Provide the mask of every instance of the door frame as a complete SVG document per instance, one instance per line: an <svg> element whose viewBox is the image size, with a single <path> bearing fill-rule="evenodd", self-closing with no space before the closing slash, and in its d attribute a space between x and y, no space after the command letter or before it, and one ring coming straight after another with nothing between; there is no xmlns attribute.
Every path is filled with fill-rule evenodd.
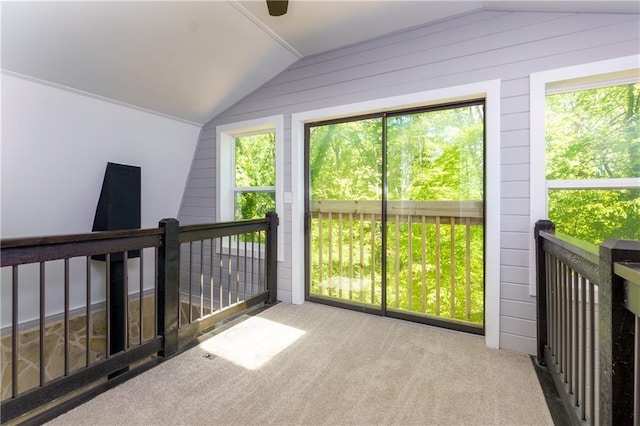
<svg viewBox="0 0 640 426"><path fill-rule="evenodd" d="M384 98L324 108L291 114L291 186L292 194L291 214L292 272L291 299L294 304L305 303L304 225L305 221L304 208L305 199L304 182L304 133L305 123L377 112L392 109L410 108L475 99L484 97L486 106L485 147L486 152L485 177L485 253L500 253L500 128L500 79L487 81ZM500 255L491 257L491 261L485 263L485 342L488 347L496 348L500 346L499 330L500 308Z"/></svg>

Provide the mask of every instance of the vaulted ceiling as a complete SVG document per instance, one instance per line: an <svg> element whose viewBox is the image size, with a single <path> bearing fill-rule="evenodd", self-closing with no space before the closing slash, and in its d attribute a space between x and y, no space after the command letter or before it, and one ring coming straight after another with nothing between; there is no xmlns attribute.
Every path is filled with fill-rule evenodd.
<svg viewBox="0 0 640 426"><path fill-rule="evenodd" d="M287 14L280 17L268 16L265 0L192 1L167 2L1 2L1 63L3 72L67 88L198 124L204 124L301 58L405 29L480 9L538 10L638 13L640 8L637 1L466 1L413 1L391 0L381 1L291 0Z"/></svg>

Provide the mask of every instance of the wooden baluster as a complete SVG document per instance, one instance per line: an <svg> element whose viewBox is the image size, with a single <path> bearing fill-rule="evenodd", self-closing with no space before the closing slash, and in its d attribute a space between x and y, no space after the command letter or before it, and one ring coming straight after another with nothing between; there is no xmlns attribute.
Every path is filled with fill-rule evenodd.
<svg viewBox="0 0 640 426"><path fill-rule="evenodd" d="M400 264L400 238L399 219L399 215L395 215L395 304L395 308L399 308L399 286Z"/></svg>
<svg viewBox="0 0 640 426"><path fill-rule="evenodd" d="M436 316L440 316L440 217L436 215L435 220L435 270L436 292Z"/></svg>
<svg viewBox="0 0 640 426"><path fill-rule="evenodd" d="M371 293L370 297L371 301L371 305L375 303L375 226L376 228L375 214L371 214L371 246L370 253L371 253L370 257L371 269Z"/></svg>
<svg viewBox="0 0 640 426"><path fill-rule="evenodd" d="M466 283L465 290L466 290L465 295L466 319L470 321L471 317L470 306L471 290L470 288L471 284L470 245L470 218L467 217L465 220L465 285Z"/></svg>
<svg viewBox="0 0 640 426"><path fill-rule="evenodd" d="M450 221L450 290L451 318L455 318L455 286L456 282L455 259L455 218L451 216Z"/></svg>
<svg viewBox="0 0 640 426"><path fill-rule="evenodd" d="M359 260L360 278L360 301L364 301L364 214L360 213L360 225L359 242L360 256Z"/></svg>
<svg viewBox="0 0 640 426"><path fill-rule="evenodd" d="M421 245L421 285L422 283L421 294L422 312L426 314L426 299L427 295L426 280L426 217L422 215L421 220L421 234L422 238Z"/></svg>
<svg viewBox="0 0 640 426"><path fill-rule="evenodd" d="M328 264L328 286L329 296L333 296L333 284L332 280L333 272L333 261L332 257L333 235L332 223L333 221L331 212L328 215Z"/></svg>
<svg viewBox="0 0 640 426"><path fill-rule="evenodd" d="M323 217L322 213L318 213L318 221L317 219L318 227L318 271L319 269L318 278L318 291L321 296L323 292L323 288L322 284L323 280L323 247L324 243L323 238Z"/></svg>
<svg viewBox="0 0 640 426"><path fill-rule="evenodd" d="M338 217L338 271L337 278L338 292L339 298L343 298L343 291L342 287L343 273L343 214L339 212Z"/></svg>
<svg viewBox="0 0 640 426"><path fill-rule="evenodd" d="M348 276L349 280L349 300L353 300L353 290L352 286L353 280L353 225L353 214L349 212L349 272Z"/></svg>
<svg viewBox="0 0 640 426"><path fill-rule="evenodd" d="M410 214L407 218L408 228L408 278L407 289L408 309L412 310L413 284L412 273L412 259L413 255L412 246L412 218Z"/></svg>

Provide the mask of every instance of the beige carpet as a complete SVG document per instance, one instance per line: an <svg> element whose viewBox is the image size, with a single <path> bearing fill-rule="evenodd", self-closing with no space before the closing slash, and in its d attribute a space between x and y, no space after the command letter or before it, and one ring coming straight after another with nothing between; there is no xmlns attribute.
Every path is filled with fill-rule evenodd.
<svg viewBox="0 0 640 426"><path fill-rule="evenodd" d="M196 347L105 393L50 422L55 425L82 424L234 425L291 424L321 425L369 424L436 425L553 424L529 357L507 351L487 349L482 338L446 330L309 303L297 306L281 303L215 336Z"/></svg>

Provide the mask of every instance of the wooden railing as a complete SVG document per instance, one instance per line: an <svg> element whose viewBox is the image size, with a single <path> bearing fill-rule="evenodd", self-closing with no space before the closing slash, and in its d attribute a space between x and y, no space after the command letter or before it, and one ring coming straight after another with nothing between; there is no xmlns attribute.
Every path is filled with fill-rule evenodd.
<svg viewBox="0 0 640 426"><path fill-rule="evenodd" d="M271 212L265 219L237 222L180 227L176 219L164 219L156 229L99 232L87 234L33 238L5 239L1 241L0 263L4 276L10 277L11 305L10 335L2 338L3 354L10 353L10 359L3 361L3 371L10 368L9 385L4 377L0 417L4 423L56 401L53 405L29 420L37 423L48 419L185 349L195 337L224 319L260 302L276 302L276 261L278 216ZM222 241L253 241L253 251L231 253ZM36 321L21 322L20 307L37 306ZM195 244L199 246L199 264L192 255L181 259L181 246ZM60 314L51 315L50 301L61 288L63 301ZM116 293L110 276L114 270L123 276L118 285L123 287ZM56 330L60 330L61 350L49 347ZM197 268L197 297L193 298L193 269ZM84 300L79 308L70 305L79 293ZM187 299L181 292L181 282L188 284ZM61 263L62 279L52 272ZM205 292L222 296L217 300L205 297ZM37 337L34 342L21 343L34 333ZM115 262L123 262L122 270L110 267ZM205 262L203 249L207 243L210 248ZM21 371L21 364L35 367ZM50 373L62 364L59 374ZM151 264L153 268L150 275L145 266ZM122 346L113 346L114 341L122 342ZM59 354L55 360L48 352ZM191 272L185 277L181 270ZM220 272L229 271L225 278ZM249 274L252 267L259 270ZM195 319L192 311L199 312Z"/></svg>
<svg viewBox="0 0 640 426"><path fill-rule="evenodd" d="M640 305L640 241L610 240L597 247L555 232L553 222L539 221L536 225L535 237L537 241L537 318L538 362L548 367L561 397L574 422L607 425L637 424L640 418L638 414L638 375L640 371L638 367L638 313Z"/></svg>
<svg viewBox="0 0 640 426"><path fill-rule="evenodd" d="M386 264L387 286L386 300L388 307L450 319L482 323L482 300L474 304L471 296L472 290L482 290L483 203L474 201L388 201L386 214L387 226L386 234L387 260ZM311 203L312 262L313 274L312 293L358 303L379 304L382 299L380 283L383 269L380 264L382 207L381 201L315 200ZM476 246L475 254L472 246Z"/></svg>

